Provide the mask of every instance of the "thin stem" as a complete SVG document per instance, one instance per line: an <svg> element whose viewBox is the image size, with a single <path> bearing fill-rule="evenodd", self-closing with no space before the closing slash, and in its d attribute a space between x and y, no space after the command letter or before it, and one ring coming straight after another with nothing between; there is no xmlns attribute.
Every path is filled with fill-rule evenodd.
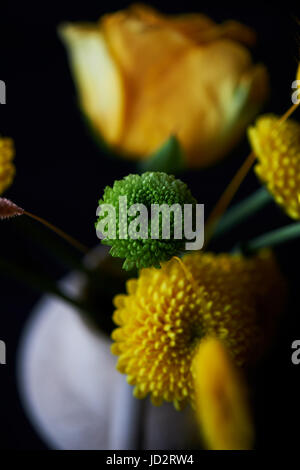
<svg viewBox="0 0 300 470"><path fill-rule="evenodd" d="M300 100L299 102L292 105L282 116L279 121L279 125L280 124L288 119L293 113L296 110L300 103Z"/></svg>
<svg viewBox="0 0 300 470"><path fill-rule="evenodd" d="M208 219L207 224L207 229L205 237L207 243L211 238L218 222L218 221L226 210L240 186L243 181L250 170L256 158L255 154L252 151L248 156L231 181L223 193L220 198ZM299 105L299 102L291 106L282 116L279 120L278 125L282 124L285 121L289 118Z"/></svg>
<svg viewBox="0 0 300 470"><path fill-rule="evenodd" d="M86 301L79 298L74 298L61 290L59 286L44 274L40 272L36 272L29 268L14 264L11 260L7 261L0 256L0 271L2 271L5 276L9 276L22 282L23 282L33 289L46 294L50 294L55 296L74 307L78 311L81 313L82 317L101 330L106 335L110 336L111 330L110 325L107 324L103 318L92 306L88 305ZM94 322L96 318L98 322Z"/></svg>
<svg viewBox="0 0 300 470"><path fill-rule="evenodd" d="M179 257L175 256L173 256L173 259L177 261L180 265L185 274L185 275L189 282L191 282L192 285L195 292L197 291L197 284L192 274L185 265Z"/></svg>
<svg viewBox="0 0 300 470"><path fill-rule="evenodd" d="M213 234L215 228L219 220L222 215L226 210L240 186L253 164L255 160L255 155L252 151L246 159L233 178L225 190L209 217L207 223L207 229L205 237L206 243L210 240Z"/></svg>
<svg viewBox="0 0 300 470"><path fill-rule="evenodd" d="M40 217L27 211L24 211L24 215L26 215L31 218L39 222L54 232L59 236L64 239L69 243L80 251L85 254L88 252L88 248L72 237L60 229L43 218Z"/></svg>
<svg viewBox="0 0 300 470"><path fill-rule="evenodd" d="M54 232L38 222L33 224L30 218L17 217L13 220L14 230L21 231L23 235L28 237L35 243L39 244L42 248L46 249L48 253L50 253L58 260L60 264L63 263L66 267L80 271L89 274L89 270L85 265L81 253L76 251L73 246L65 242L65 240L57 236Z"/></svg>
<svg viewBox="0 0 300 470"><path fill-rule="evenodd" d="M40 291L44 293L52 294L71 304L77 308L83 310L83 305L78 301L68 296L58 288L58 286L50 279L44 275L40 272L36 273L28 268L29 267L24 268L16 265L10 261L9 262L0 257L0 268L5 274L24 282L31 287Z"/></svg>
<svg viewBox="0 0 300 470"><path fill-rule="evenodd" d="M217 239L243 222L244 220L253 215L259 210L263 208L267 204L273 201L273 198L269 192L263 187L256 191L248 197L234 206L228 210L217 224L216 228L213 234L213 239Z"/></svg>
<svg viewBox="0 0 300 470"><path fill-rule="evenodd" d="M242 250L247 253L252 253L260 249L267 247L272 247L300 237L300 222L298 222L269 232L253 239L247 242L242 246Z"/></svg>

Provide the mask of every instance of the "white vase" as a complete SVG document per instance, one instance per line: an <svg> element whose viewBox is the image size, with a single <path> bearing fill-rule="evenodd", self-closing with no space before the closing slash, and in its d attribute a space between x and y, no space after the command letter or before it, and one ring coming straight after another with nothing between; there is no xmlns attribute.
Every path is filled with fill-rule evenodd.
<svg viewBox="0 0 300 470"><path fill-rule="evenodd" d="M151 449L188 449L195 434L195 425L189 410L177 412L170 403L156 408L147 400L136 400L132 395L132 388L127 384L125 376L118 373L115 368L116 358L110 354L110 340L102 334L91 329L81 317L74 307L55 297L44 296L32 313L21 339L18 356L18 380L21 399L28 416L33 425L48 447L55 449L132 449L136 448ZM62 284L69 295L76 295L83 287L83 278L78 274L71 274Z"/></svg>

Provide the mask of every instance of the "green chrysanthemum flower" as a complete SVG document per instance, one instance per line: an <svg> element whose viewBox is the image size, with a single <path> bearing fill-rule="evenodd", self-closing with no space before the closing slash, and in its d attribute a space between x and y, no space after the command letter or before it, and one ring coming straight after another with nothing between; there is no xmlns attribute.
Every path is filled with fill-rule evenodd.
<svg viewBox="0 0 300 470"><path fill-rule="evenodd" d="M99 227L101 223L107 227L111 224L115 226L115 230L108 235L104 233L103 243L112 247L110 251L111 255L125 259L123 266L126 271L134 267L141 268L154 266L159 268L161 262L166 261L184 249L186 240L184 236L184 204L190 204L194 215L196 202L186 184L172 176L162 172L147 172L141 175L130 174L121 180L115 181L113 187L106 186L103 197L99 202L102 209L96 225L97 231L102 232ZM169 238L166 238L163 228L162 217L162 212L159 212L156 238L153 238L153 205L162 206L162 205L173 206L174 210L170 211ZM132 205L141 204L146 208L146 218L138 224L137 219L141 213L131 212ZM132 223L138 226L138 236L132 238L130 230ZM178 220L180 220L180 230L182 237L178 239ZM114 208L114 214L107 210L107 205ZM181 219L176 218L180 213Z"/></svg>

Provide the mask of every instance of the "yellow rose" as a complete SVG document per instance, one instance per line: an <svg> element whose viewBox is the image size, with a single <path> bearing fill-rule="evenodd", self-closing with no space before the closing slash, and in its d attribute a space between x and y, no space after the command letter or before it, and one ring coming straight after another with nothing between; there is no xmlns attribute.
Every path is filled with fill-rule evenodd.
<svg viewBox="0 0 300 470"><path fill-rule="evenodd" d="M154 152L173 134L177 137L185 153L188 165L193 167L209 165L223 156L233 146L261 105L267 94L268 82L266 70L262 65L253 65L250 54L243 44L252 45L256 35L247 27L231 20L220 25L201 14L192 14L176 16L164 16L151 8L141 5L133 5L129 9L106 15L96 24L63 25L60 30L63 39L68 48L72 68L78 88L81 106L95 128L116 151L131 159L144 159Z"/></svg>

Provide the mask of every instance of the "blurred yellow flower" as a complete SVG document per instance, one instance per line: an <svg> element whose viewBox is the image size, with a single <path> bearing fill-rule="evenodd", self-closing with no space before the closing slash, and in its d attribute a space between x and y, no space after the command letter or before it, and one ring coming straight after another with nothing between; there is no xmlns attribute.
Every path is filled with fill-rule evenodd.
<svg viewBox="0 0 300 470"><path fill-rule="evenodd" d="M172 135L176 136L184 149L188 165L193 167L209 165L225 155L238 139L261 105L267 93L268 85L267 73L262 65L254 66L247 48L243 44L253 44L255 37L253 31L241 24L231 21L218 25L202 14L194 14L175 16L164 16L151 8L141 5L133 5L128 9L102 17L98 24L63 25L60 31L69 52L72 67L78 88L82 108L95 128L114 149L128 158L144 159L157 150Z"/></svg>
<svg viewBox="0 0 300 470"><path fill-rule="evenodd" d="M189 401L193 402L194 388L191 366L193 358L202 339L207 335L213 335L221 338L228 347L233 358L238 365L255 360L265 345L265 327L271 315L273 324L277 314L281 310L283 301L283 282L272 254L268 251L251 258L245 258L240 255L196 253L182 257L184 268L174 259L162 265L161 269L150 268L141 270L139 278L130 280L127 284L127 295L118 295L114 301L116 308L112 319L120 327L113 331L112 337L115 342L112 346L112 352L119 356L117 367L121 373L127 374L129 383L135 386L134 393L137 398L143 398L150 393L153 404L158 405L164 400L173 402L177 409L181 409Z"/></svg>
<svg viewBox="0 0 300 470"><path fill-rule="evenodd" d="M9 138L0 138L0 195L10 186L13 180L15 173L15 168L12 162L14 155L14 149L13 140Z"/></svg>
<svg viewBox="0 0 300 470"><path fill-rule="evenodd" d="M208 448L214 450L242 450L251 449L254 441L254 431L248 402L247 391L241 372L233 363L227 349L218 339L212 337L203 341L200 345L193 361L192 370L195 382L195 398L196 412L202 435Z"/></svg>
<svg viewBox="0 0 300 470"><path fill-rule="evenodd" d="M255 167L256 173L274 197L277 203L281 205L289 216L295 219L300 219L300 203L299 199L300 189L300 123L290 119L281 123L279 117L272 115L262 115L256 122L255 126L250 127L249 132L249 139L253 150L257 157L257 163Z"/></svg>

